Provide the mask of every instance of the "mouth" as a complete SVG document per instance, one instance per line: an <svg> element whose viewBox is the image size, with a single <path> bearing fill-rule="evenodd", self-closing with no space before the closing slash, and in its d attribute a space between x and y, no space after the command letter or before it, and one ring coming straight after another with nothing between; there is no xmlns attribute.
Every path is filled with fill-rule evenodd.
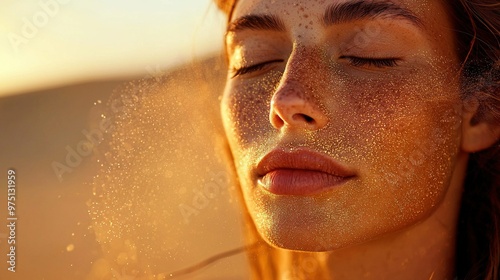
<svg viewBox="0 0 500 280"><path fill-rule="evenodd" d="M283 195L306 196L315 195L335 188L356 177L356 173L347 167L337 162L332 158L317 152L307 149L299 149L292 151L287 151L279 149L275 149L262 158L258 164L256 170L259 186L272 193L278 195Z"/></svg>

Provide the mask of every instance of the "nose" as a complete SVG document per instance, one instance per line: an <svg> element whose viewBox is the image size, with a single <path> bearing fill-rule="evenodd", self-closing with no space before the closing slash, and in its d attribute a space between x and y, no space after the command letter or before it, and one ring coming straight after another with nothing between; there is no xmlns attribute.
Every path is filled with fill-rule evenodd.
<svg viewBox="0 0 500 280"><path fill-rule="evenodd" d="M283 89L286 93L281 92L276 94L271 101L270 120L271 124L277 129L281 129L285 127L296 128L301 128L309 130L318 130L325 126L329 122L326 116L318 106L309 98L300 93L296 92L296 89Z"/></svg>
<svg viewBox="0 0 500 280"><path fill-rule="evenodd" d="M270 114L269 116L270 122L276 129L280 130L285 128L294 129L319 130L328 124L328 118L320 105L320 100L321 82L317 80L322 78L313 70L318 67L305 67L303 62L298 69L294 69L294 62L289 62L286 70L278 87L275 91L270 104Z"/></svg>

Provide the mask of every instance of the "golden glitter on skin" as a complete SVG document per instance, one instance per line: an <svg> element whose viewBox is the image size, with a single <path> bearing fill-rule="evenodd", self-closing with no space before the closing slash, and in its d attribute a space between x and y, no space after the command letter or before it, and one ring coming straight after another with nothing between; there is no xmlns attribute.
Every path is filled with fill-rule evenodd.
<svg viewBox="0 0 500 280"><path fill-rule="evenodd" d="M267 38L273 38L276 31L244 31L237 34L230 34L227 41L231 65L241 66L239 60L261 62L267 59L282 59L282 63L274 62L253 73L228 79L222 105L222 112L225 126L247 207L259 233L271 244L288 249L306 251L323 251L347 247L379 238L417 224L431 215L442 202L447 192L459 157L461 134L461 101L459 92L458 63L454 53L451 32L441 32L447 28L446 19L433 17L431 10L443 10L439 4L428 2L401 1L425 19L423 30L390 21L376 20L380 32L366 44L355 43L359 34L368 30L361 28L366 22L362 21L325 30L317 20L327 4L307 1L276 1L271 8L265 1L239 1L232 18L250 14L270 14L279 15L288 29L279 41L273 39L254 57L249 46L242 57L231 56L231 50L240 44L251 44L254 40L262 43ZM282 196L274 195L260 188L253 170L260 159L276 147L288 148L305 147L328 155L347 166L355 168L358 176L339 187L315 196ZM301 99L329 122L317 130L288 126L276 128L269 119L272 114L271 99L279 102L288 98ZM401 57L397 67L354 66L341 59L342 55L369 57ZM307 17L302 13L305 6L307 11ZM273 49L268 56L265 49Z"/></svg>

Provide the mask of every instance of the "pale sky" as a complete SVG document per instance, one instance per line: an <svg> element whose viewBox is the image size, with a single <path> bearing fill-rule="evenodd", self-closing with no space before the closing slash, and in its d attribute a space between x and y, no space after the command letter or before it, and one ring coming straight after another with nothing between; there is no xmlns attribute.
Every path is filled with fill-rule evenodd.
<svg viewBox="0 0 500 280"><path fill-rule="evenodd" d="M148 75L149 71L155 71L221 51L225 20L211 0L12 0L1 0L0 5L0 96L13 93L65 84L92 79L100 79L123 75Z"/></svg>

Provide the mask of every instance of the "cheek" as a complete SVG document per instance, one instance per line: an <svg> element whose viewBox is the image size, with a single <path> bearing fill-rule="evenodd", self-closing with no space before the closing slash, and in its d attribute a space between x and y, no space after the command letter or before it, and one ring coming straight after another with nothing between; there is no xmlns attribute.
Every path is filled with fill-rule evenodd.
<svg viewBox="0 0 500 280"><path fill-rule="evenodd" d="M420 77L413 75L411 80L401 79L395 83L371 83L372 89L360 90L362 98L351 99L355 113L357 125L352 137L360 136L358 141L351 142L360 157L352 159L362 172L360 178L371 199L376 198L370 207L373 213L380 213L379 217L386 217L388 222L402 225L426 215L440 202L447 190L456 156L458 155L460 139L461 104L458 92L458 86L444 85L444 81L454 81L441 75ZM386 215L390 212L401 214L395 215Z"/></svg>
<svg viewBox="0 0 500 280"><path fill-rule="evenodd" d="M237 81L228 80L221 106L225 129L232 147L238 150L248 148L252 143L261 142L273 136L268 135L273 129L269 121L270 101L273 93L279 81L281 73L272 72L265 77L255 82L248 80Z"/></svg>

